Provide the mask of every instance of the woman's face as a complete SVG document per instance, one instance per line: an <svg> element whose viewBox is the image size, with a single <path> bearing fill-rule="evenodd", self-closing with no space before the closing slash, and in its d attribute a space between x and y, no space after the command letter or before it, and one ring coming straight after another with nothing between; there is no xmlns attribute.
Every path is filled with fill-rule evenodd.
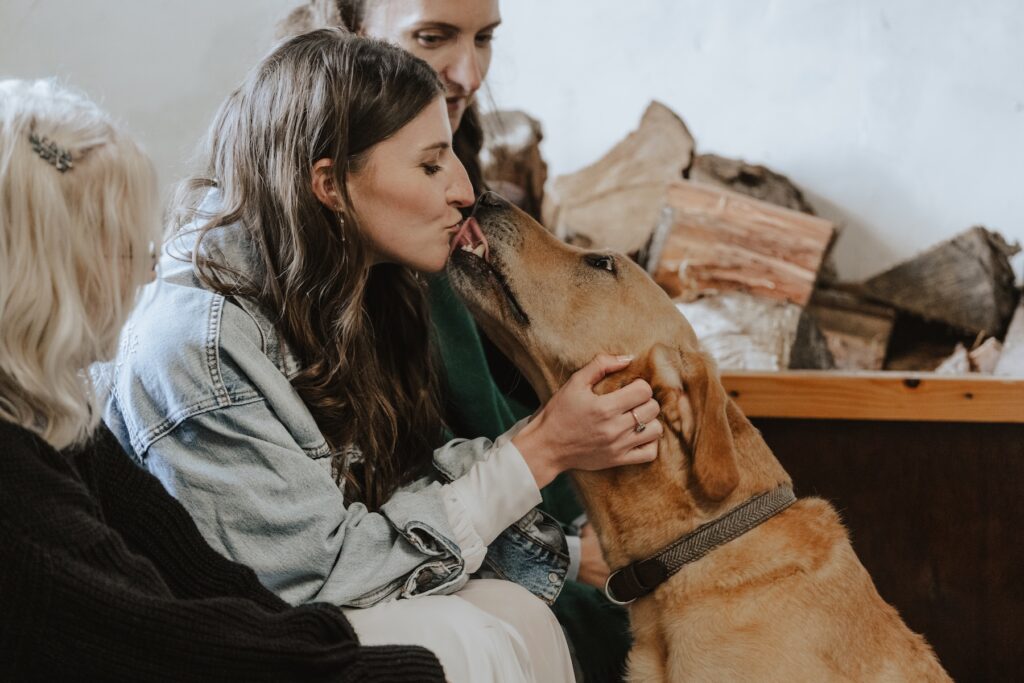
<svg viewBox="0 0 1024 683"><path fill-rule="evenodd" d="M398 263L421 272L438 272L447 262L450 241L462 218L458 208L472 205L474 195L467 173L451 148L452 137L445 99L440 96L394 135L371 148L364 166L346 178L348 192L361 229L368 239L375 262Z"/></svg>
<svg viewBox="0 0 1024 683"><path fill-rule="evenodd" d="M452 130L457 130L463 115L487 74L491 59L493 33L501 20L498 0L388 0L370 4L361 33L387 40L400 46L429 63L441 77L445 85L447 110Z"/></svg>

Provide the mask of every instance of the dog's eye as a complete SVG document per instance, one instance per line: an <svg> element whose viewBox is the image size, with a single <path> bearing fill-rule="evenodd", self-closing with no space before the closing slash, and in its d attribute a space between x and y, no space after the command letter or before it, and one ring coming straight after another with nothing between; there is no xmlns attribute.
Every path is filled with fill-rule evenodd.
<svg viewBox="0 0 1024 683"><path fill-rule="evenodd" d="M584 258L588 265L594 268L601 269L612 273L616 273L616 266L614 257L606 254L587 254Z"/></svg>

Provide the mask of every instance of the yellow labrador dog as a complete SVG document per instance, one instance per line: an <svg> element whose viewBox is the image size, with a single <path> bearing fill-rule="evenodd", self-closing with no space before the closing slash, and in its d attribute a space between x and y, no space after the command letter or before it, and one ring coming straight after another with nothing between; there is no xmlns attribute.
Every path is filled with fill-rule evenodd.
<svg viewBox="0 0 1024 683"><path fill-rule="evenodd" d="M563 244L525 214L492 193L484 195L455 240L448 271L451 282L489 336L514 360L543 401L597 353L634 354L631 366L605 378L596 390L608 392L641 376L650 383L661 406L664 430L655 462L597 472L574 472L574 478L613 573L608 596L628 605L635 644L629 657L629 681L950 681L925 639L909 630L893 607L884 602L855 554L836 511L823 499L791 497L790 479L759 434L724 392L712 360L702 352L692 329L661 289L635 264L617 253L585 251Z"/></svg>

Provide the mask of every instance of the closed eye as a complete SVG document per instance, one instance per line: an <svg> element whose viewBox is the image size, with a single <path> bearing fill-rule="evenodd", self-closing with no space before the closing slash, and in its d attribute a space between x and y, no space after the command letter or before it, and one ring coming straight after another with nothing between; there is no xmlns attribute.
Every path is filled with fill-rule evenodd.
<svg viewBox="0 0 1024 683"><path fill-rule="evenodd" d="M614 256L606 254L588 254L583 257L586 263L591 267L597 269L604 270L613 274L616 274L616 264Z"/></svg>
<svg viewBox="0 0 1024 683"><path fill-rule="evenodd" d="M437 30L428 30L417 32L413 37L420 46L428 49L441 47L442 45L451 40L453 36L451 31Z"/></svg>

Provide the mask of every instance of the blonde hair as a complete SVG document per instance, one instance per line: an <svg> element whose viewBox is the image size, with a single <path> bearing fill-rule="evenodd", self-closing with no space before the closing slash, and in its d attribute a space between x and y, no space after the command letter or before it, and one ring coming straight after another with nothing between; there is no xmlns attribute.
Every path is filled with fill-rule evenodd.
<svg viewBox="0 0 1024 683"><path fill-rule="evenodd" d="M121 328L133 306L138 287L150 277L152 245L159 240L160 227L153 166L138 146L93 102L48 80L29 81L0 80L0 417L35 432L57 449L84 443L99 421L96 393L86 368L93 362L113 358ZM37 141L42 138L70 154L72 168L62 171L35 148L30 136Z"/></svg>

